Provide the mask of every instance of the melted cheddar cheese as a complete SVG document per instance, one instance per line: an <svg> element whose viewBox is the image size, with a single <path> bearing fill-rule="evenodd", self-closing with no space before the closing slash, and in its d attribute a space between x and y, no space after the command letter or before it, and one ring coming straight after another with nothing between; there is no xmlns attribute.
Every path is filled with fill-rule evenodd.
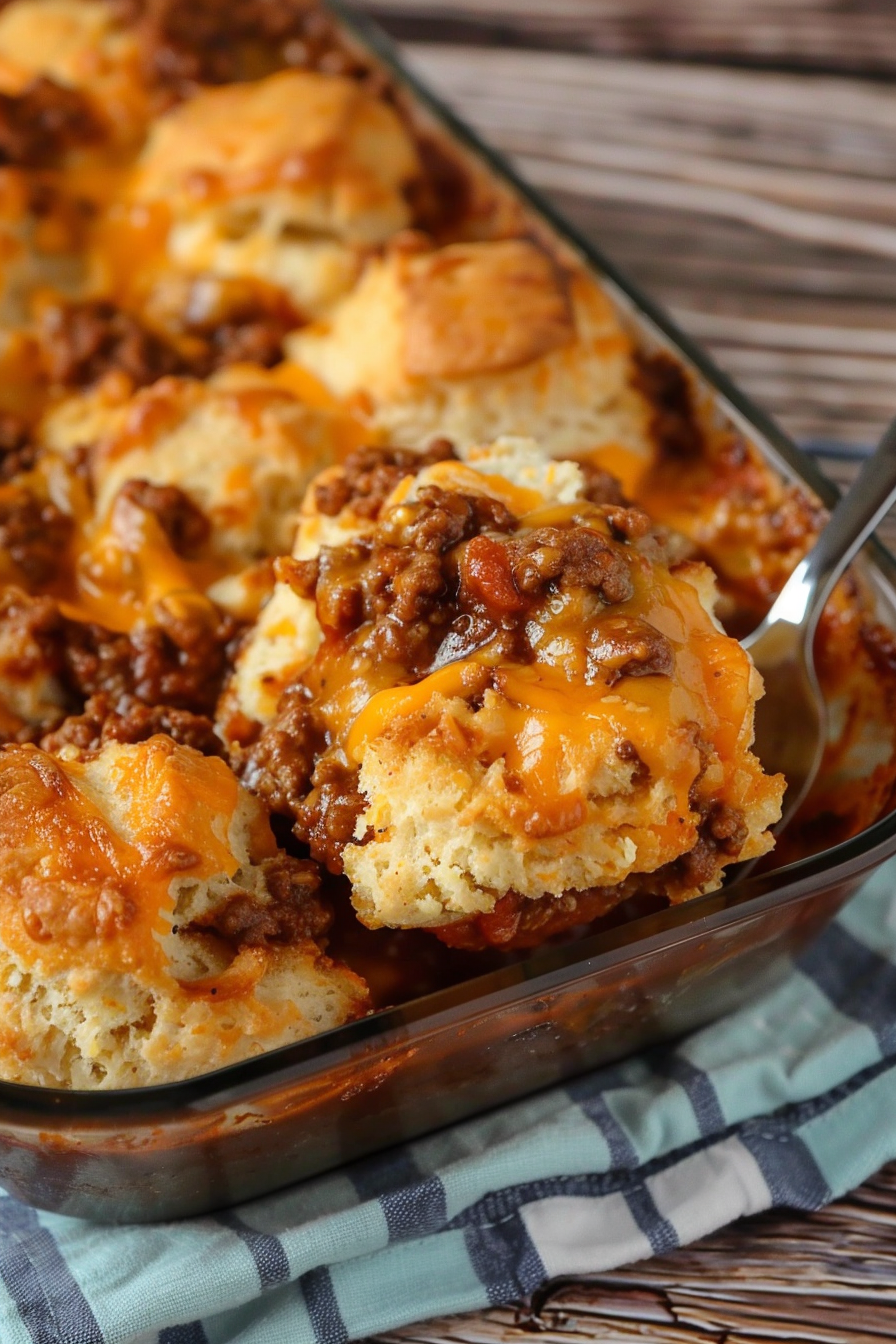
<svg viewBox="0 0 896 1344"><path fill-rule="evenodd" d="M47 974L63 972L82 959L95 970L130 974L154 983L171 975L162 940L171 933L178 880L205 881L219 875L231 879L239 864L227 839L238 802L238 783L224 763L176 747L168 738L155 737L141 750L119 750L110 762L59 761L29 747L0 751L0 888L4 896L0 918L0 940L13 954ZM273 840L257 827L263 853L274 853Z"/></svg>
<svg viewBox="0 0 896 1344"><path fill-rule="evenodd" d="M266 865L277 862L277 847L264 811L247 795L223 761L205 757L160 735L136 745L111 744L81 760L74 752L57 759L31 746L0 749L0 1053L4 1076L17 1081L98 1087L141 1085L185 1076L290 1042L364 1012L367 988L350 971L330 961L307 932L284 940L233 946L225 937L227 908L253 906L262 917L272 904Z"/></svg>

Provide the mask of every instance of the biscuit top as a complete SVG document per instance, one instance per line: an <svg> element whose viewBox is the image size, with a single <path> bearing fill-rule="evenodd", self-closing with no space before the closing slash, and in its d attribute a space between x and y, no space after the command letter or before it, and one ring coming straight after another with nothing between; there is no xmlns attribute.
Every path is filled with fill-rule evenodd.
<svg viewBox="0 0 896 1344"><path fill-rule="evenodd" d="M416 500L395 504L382 521L367 564L349 549L322 557L317 607L328 636L311 676L321 687L320 709L350 765L359 766L372 739L401 731L406 739L428 732L445 699L475 701L492 689L504 702L504 734L494 735L489 748L520 781L519 826L528 833L572 830L585 804L564 788L565 777L577 774L575 755L593 756L604 724L610 732L601 749L609 752L626 739L653 775L672 782L677 807L687 810L687 792L699 770L695 743L677 743L673 730L694 722L722 755L729 758L749 744L750 669L746 653L719 630L687 572L672 573L649 553L649 525L643 513L581 501L528 507L524 489L514 486L460 494L457 472L452 494L433 484L419 488ZM407 590L392 577L392 598L379 594L358 624L349 612L353 580L374 588L402 542L415 549L421 532L440 530L445 557L438 580L431 559L436 547L407 557ZM429 596L440 580L448 590L436 611ZM523 505L521 516L512 515L510 500ZM356 657L345 656L346 636Z"/></svg>
<svg viewBox="0 0 896 1344"><path fill-rule="evenodd" d="M245 756L244 779L276 808L295 816L295 833L334 871L346 865L362 917L372 922L437 925L493 901L508 888L533 898L619 882L631 872L652 872L690 852L711 809L723 804L738 816L739 844L767 848L766 828L780 798L782 780L765 778L751 753L753 705L762 688L746 653L715 622L713 576L701 563L679 561L644 513L621 502L614 482L571 462L550 462L530 442L505 440L460 462L449 452L398 479L378 506L370 493L377 476L369 453L361 471L347 465L345 491L330 472L318 491L319 503L357 521L355 533L309 558L278 561L278 574L304 602L313 602L322 638L281 698L277 714ZM397 810L414 811L417 839L431 828L434 812L419 794L434 778L447 799L461 777L469 782L451 817L455 836L471 835L462 895L434 894L430 865L397 843ZM481 854L533 855L534 871L484 879ZM586 828L619 848L607 859ZM365 871L366 857L385 855L377 877ZM717 880L720 866L681 893ZM414 775L411 765L423 751L427 758ZM378 471L388 480L388 451Z"/></svg>
<svg viewBox="0 0 896 1344"><path fill-rule="evenodd" d="M223 760L205 757L160 735L136 746L110 744L89 760L59 760L31 746L9 746L0 751L0 940L15 956L47 973L69 970L72 964L131 974L152 983L169 977L169 961L162 942L170 934L179 887L232 879L241 866L272 857L277 851L263 810L245 795Z"/></svg>
<svg viewBox="0 0 896 1344"><path fill-rule="evenodd" d="M368 94L352 80L309 72L283 71L259 81L203 90L156 123L138 167L134 195L139 201L167 201L175 213L201 210L211 204L281 188L298 195L325 189L329 194L326 213L334 229L364 238L370 228L376 234L381 216L398 213L397 228L408 219L400 192L419 170L415 150L393 109Z"/></svg>
<svg viewBox="0 0 896 1344"><path fill-rule="evenodd" d="M350 1020L367 1010L369 999L363 980L322 950L331 915L317 895L318 877L312 865L279 853L264 808L243 789L224 762L158 734L132 744L108 740L94 750L63 746L56 757L33 746L5 746L0 755L0 1072L9 1081L53 1086L120 1087L166 1082L232 1063Z"/></svg>
<svg viewBox="0 0 896 1344"><path fill-rule="evenodd" d="M414 377L454 378L518 367L567 343L576 336L566 282L556 263L538 247L524 240L508 240L487 245L459 244L407 259L402 267L406 302L403 363L407 373Z"/></svg>
<svg viewBox="0 0 896 1344"><path fill-rule="evenodd" d="M357 287L326 321L291 335L288 346L294 358L315 372L340 395L349 395L364 387L376 398L395 396L405 384L423 385L425 380L460 380L515 370L569 347L577 352L586 337L589 350L597 335L602 353L614 353L613 345L628 346L606 297L581 275L570 277L542 248L528 238L454 244L433 250L423 241L409 239L369 266Z"/></svg>
<svg viewBox="0 0 896 1344"><path fill-rule="evenodd" d="M71 537L69 562L62 566L53 592L74 616L94 618L117 630L129 630L161 600L204 594L216 583L290 547L301 497L310 478L354 441L359 430L347 413L310 406L292 391L288 380L251 366L231 367L206 381L168 376L135 393L111 380L94 391L65 400L46 419L41 431L59 475L70 452L86 443L91 499L73 483L70 491L79 526Z"/></svg>
<svg viewBox="0 0 896 1344"><path fill-rule="evenodd" d="M37 72L74 87L87 85L108 68L111 56L120 61L125 57L124 45L132 46L133 40L119 33L113 41L114 24L110 8L99 0L15 0L0 13L0 55L11 71L17 71L21 85ZM8 73L3 81L5 88L12 80Z"/></svg>

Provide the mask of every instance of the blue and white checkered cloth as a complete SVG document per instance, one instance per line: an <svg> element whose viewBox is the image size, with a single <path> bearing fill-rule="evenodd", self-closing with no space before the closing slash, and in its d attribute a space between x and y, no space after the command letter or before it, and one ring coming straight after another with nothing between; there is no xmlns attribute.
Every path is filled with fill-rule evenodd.
<svg viewBox="0 0 896 1344"><path fill-rule="evenodd" d="M885 868L797 963L787 981L751 1006L671 1047L659 1049L456 1128L219 1215L166 1225L102 1227L36 1211L0 1195L0 1340L5 1344L336 1344L425 1318L524 1299L551 1276L605 1270L690 1242L739 1217L777 1206L812 1210L852 1188L896 1154L896 867Z"/></svg>

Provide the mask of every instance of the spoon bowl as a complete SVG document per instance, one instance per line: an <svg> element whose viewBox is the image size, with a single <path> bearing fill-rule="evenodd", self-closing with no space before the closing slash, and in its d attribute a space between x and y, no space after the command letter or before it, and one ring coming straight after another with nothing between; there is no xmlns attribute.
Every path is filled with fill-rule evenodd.
<svg viewBox="0 0 896 1344"><path fill-rule="evenodd" d="M765 695L756 705L754 750L767 771L786 775L787 787L778 833L787 825L807 794L820 768L828 731L827 710L814 665L814 641L819 618L838 580L896 499L896 420L892 421L875 452L867 459L851 489L838 503L810 552L796 567L762 624L742 642L765 681Z"/></svg>

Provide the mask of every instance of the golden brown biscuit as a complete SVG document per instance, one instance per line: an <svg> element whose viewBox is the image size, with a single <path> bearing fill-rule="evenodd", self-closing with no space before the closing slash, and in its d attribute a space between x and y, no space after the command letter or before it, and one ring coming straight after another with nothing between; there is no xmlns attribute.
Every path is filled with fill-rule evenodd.
<svg viewBox="0 0 896 1344"><path fill-rule="evenodd" d="M5 747L0 758L0 1077L40 1085L105 1088L168 1082L222 1066L346 1022L367 1010L366 987L356 975L325 957L319 941L328 921L313 892L317 882L307 865L282 859L262 809L239 785L224 763L157 736L135 746L113 743L83 759L57 759L33 747Z"/></svg>
<svg viewBox="0 0 896 1344"><path fill-rule="evenodd" d="M489 248L455 244L426 254L408 265L403 363L409 377L455 378L516 368L571 342L576 336L565 278L544 251L520 239L493 243Z"/></svg>
<svg viewBox="0 0 896 1344"><path fill-rule="evenodd" d="M648 407L633 386L632 347L607 296L582 272L568 276L533 242L518 240L456 244L436 251L395 246L384 259L371 262L355 289L323 321L296 332L286 340L290 357L314 373L339 397L354 398L389 442L421 446L439 434L463 447L509 435L533 436L550 452L558 455L614 446L647 462L652 454Z"/></svg>
<svg viewBox="0 0 896 1344"><path fill-rule="evenodd" d="M465 660L407 690L383 691L373 698L351 733L348 757L360 765L359 788L367 802L343 858L360 917L373 926L437 926L460 917L488 914L507 891L530 900L602 888L629 895L636 876L642 889L686 899L719 886L726 863L758 856L772 847L768 829L779 816L782 781L766 779L749 749L758 679L732 642L718 635L685 578L667 584L653 617L675 622L686 641L675 641L673 670L654 677L625 678L610 689L579 686L564 664L492 671ZM683 862L705 844L714 809L731 809L739 839L728 851L721 844L688 876ZM627 650L646 647L658 625L645 634L633 620L620 616L619 628L606 637ZM680 863L682 874L659 871ZM564 647L563 664L575 655Z"/></svg>
<svg viewBox="0 0 896 1344"><path fill-rule="evenodd" d="M9 66L3 85L12 83L12 70L18 71L21 84L36 75L44 75L71 87L95 86L116 69L120 77L134 73L128 66L135 49L134 36L117 28L111 6L100 0L13 0L0 13L0 57Z"/></svg>
<svg viewBox="0 0 896 1344"><path fill-rule="evenodd" d="M188 590L207 592L228 609L252 611L253 595L237 577L257 561L290 550L300 501L310 478L355 440L359 429L348 414L308 405L278 376L250 366L234 366L203 382L187 378L166 378L132 395L127 381L113 376L92 391L66 399L45 418L39 433L44 446L65 457L88 445L94 500L91 517L83 520L82 548L73 572L74 590L64 595L99 620L127 621L125 608L137 613L168 593ZM171 491L192 509L196 525L187 535L171 515Z"/></svg>
<svg viewBox="0 0 896 1344"><path fill-rule="evenodd" d="M254 276L285 288L301 310L315 313L352 285L363 249L380 244L408 225L412 216L403 191L420 170L413 143L393 109L345 77L286 70L261 80L202 91L156 123L138 168L132 199L139 205L163 206L170 218L166 257L178 267L223 275Z"/></svg>
<svg viewBox="0 0 896 1344"><path fill-rule="evenodd" d="M100 155L86 159L93 169L105 163L112 174L122 166L121 152L134 153L143 139L151 111L140 69L140 46L135 33L120 23L112 5L99 0L14 0L0 11L0 88L5 94L28 98L32 121L38 123L32 140L36 147L42 139L45 152L52 152L52 142L58 135L61 109L65 120L76 105L75 93L96 121L99 135L88 137L90 144L99 144ZM75 188L96 192L106 201L115 178L111 175L106 182L74 183Z"/></svg>

